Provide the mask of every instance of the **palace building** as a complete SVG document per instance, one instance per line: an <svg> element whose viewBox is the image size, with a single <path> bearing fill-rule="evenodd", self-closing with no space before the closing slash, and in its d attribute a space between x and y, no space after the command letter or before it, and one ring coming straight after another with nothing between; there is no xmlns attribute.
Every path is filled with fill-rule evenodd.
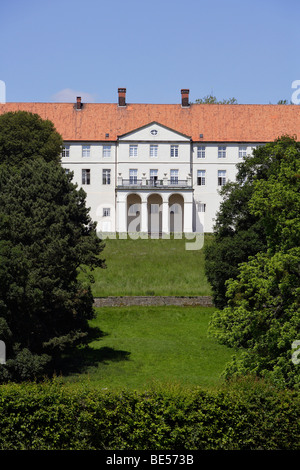
<svg viewBox="0 0 300 470"><path fill-rule="evenodd" d="M219 189L227 180L235 181L236 165L247 155L251 155L254 148L284 135L296 136L300 127L300 107L296 105L254 105L190 104L188 89L182 89L179 104L134 104L126 102L126 88L119 88L116 103L84 103L79 96L75 103L12 103L0 104L0 113L22 110L39 114L42 118L51 120L65 142L61 160L65 172L73 172L73 181L85 190L92 219L97 222L98 231L106 233L124 232L161 233L178 232L182 233L211 232L220 203Z"/></svg>

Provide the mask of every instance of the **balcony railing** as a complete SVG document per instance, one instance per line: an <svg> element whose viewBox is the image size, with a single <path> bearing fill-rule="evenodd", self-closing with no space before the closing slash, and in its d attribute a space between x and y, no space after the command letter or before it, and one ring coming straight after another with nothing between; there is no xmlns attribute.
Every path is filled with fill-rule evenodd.
<svg viewBox="0 0 300 470"><path fill-rule="evenodd" d="M191 180L180 180L176 178L168 180L164 179L152 180L141 179L137 179L133 178L134 179L119 179L118 182L117 187L122 188L139 188L144 189L151 188L157 188L161 189L166 188L187 188L192 186Z"/></svg>

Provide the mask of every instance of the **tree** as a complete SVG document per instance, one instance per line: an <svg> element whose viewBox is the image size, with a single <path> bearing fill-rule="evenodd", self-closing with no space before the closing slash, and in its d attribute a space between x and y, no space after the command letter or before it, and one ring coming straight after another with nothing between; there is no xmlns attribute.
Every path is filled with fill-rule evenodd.
<svg viewBox="0 0 300 470"><path fill-rule="evenodd" d="M12 166L17 165L26 160L34 160L37 156L41 157L46 161L54 161L59 162L63 143L62 137L56 131L52 122L48 120L43 120L39 115L23 111L8 112L0 116L0 164L6 163Z"/></svg>
<svg viewBox="0 0 300 470"><path fill-rule="evenodd" d="M300 365L292 361L292 344L300 339L300 190L300 146L295 140L285 138L271 146L268 150L273 159L278 156L272 172L267 179L257 179L253 181L253 190L248 205L250 213L259 218L261 224L264 228L267 242L266 251L257 253L239 266L236 278L227 281L227 306L222 310L216 312L211 323L211 331L221 342L230 346L240 348L243 352L228 366L227 377L249 373L268 378L281 386L300 387ZM278 145L282 151L277 153Z"/></svg>
<svg viewBox="0 0 300 470"><path fill-rule="evenodd" d="M33 158L25 150L23 158L20 150L13 166L9 165L7 158L0 166L0 337L6 344L6 364L0 366L0 377L2 381L32 379L53 370L61 356L75 346L87 340L89 331L88 320L94 317L93 300L90 285L86 285L78 280L79 269L86 266L92 269L105 266L99 255L103 249L103 242L97 237L95 224L91 221L84 191L78 189L71 181L73 175L67 175L59 163L59 156L51 151L47 157L37 155ZM27 147L37 149L39 137L37 131L33 136L32 146L29 133ZM36 116L26 116L24 122L31 128L31 119L36 123ZM51 138L49 134L48 142L59 141L57 136ZM44 143L44 134L42 130L40 149Z"/></svg>
<svg viewBox="0 0 300 470"><path fill-rule="evenodd" d="M212 95L208 95L203 98L195 100L195 103L200 104L237 104L237 100L234 98L225 99L220 101L214 96Z"/></svg>
<svg viewBox="0 0 300 470"><path fill-rule="evenodd" d="M237 165L236 182L229 182L223 186L220 192L222 199L214 227L214 237L211 243L205 246L205 269L208 280L211 284L214 303L219 308L225 307L228 300L226 296L226 280L237 277L239 264L248 260L249 256L253 256L258 252L265 251L267 246L266 226L262 222L260 214L256 211L251 211L249 204L253 194L255 181L268 181L272 174L276 176L283 159L289 148L299 153L300 145L293 137L283 136L275 141L254 149L253 155L246 156L244 160Z"/></svg>

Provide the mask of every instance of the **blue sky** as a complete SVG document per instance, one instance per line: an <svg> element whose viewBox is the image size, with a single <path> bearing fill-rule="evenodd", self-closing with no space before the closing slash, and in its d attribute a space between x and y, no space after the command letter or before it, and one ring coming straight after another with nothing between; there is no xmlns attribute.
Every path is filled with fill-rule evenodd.
<svg viewBox="0 0 300 470"><path fill-rule="evenodd" d="M6 83L6 98L8 102L21 101L45 102L50 101L73 101L78 94L87 102L117 102L117 87L127 87L127 102L144 103L180 103L180 88L189 88L191 102L212 93L219 99L235 97L239 103L276 103L281 99L291 99L293 81L300 79L300 70L298 52L300 41L299 14L300 4L299 0L187 0L183 1L173 0L106 0L2 0L0 10L0 79Z"/></svg>

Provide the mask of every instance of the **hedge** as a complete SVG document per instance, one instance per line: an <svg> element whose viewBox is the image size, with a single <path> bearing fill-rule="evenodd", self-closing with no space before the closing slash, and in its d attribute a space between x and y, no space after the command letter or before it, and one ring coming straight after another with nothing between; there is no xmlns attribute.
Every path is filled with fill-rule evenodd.
<svg viewBox="0 0 300 470"><path fill-rule="evenodd" d="M213 392L196 389L188 391L177 388L153 389L147 392L125 391L120 392L100 391L87 387L77 387L65 385L57 380L43 383L9 384L0 386L0 450L218 450L300 450L300 428L299 421L300 399L299 393L288 390L279 390L263 382L244 380Z"/></svg>

